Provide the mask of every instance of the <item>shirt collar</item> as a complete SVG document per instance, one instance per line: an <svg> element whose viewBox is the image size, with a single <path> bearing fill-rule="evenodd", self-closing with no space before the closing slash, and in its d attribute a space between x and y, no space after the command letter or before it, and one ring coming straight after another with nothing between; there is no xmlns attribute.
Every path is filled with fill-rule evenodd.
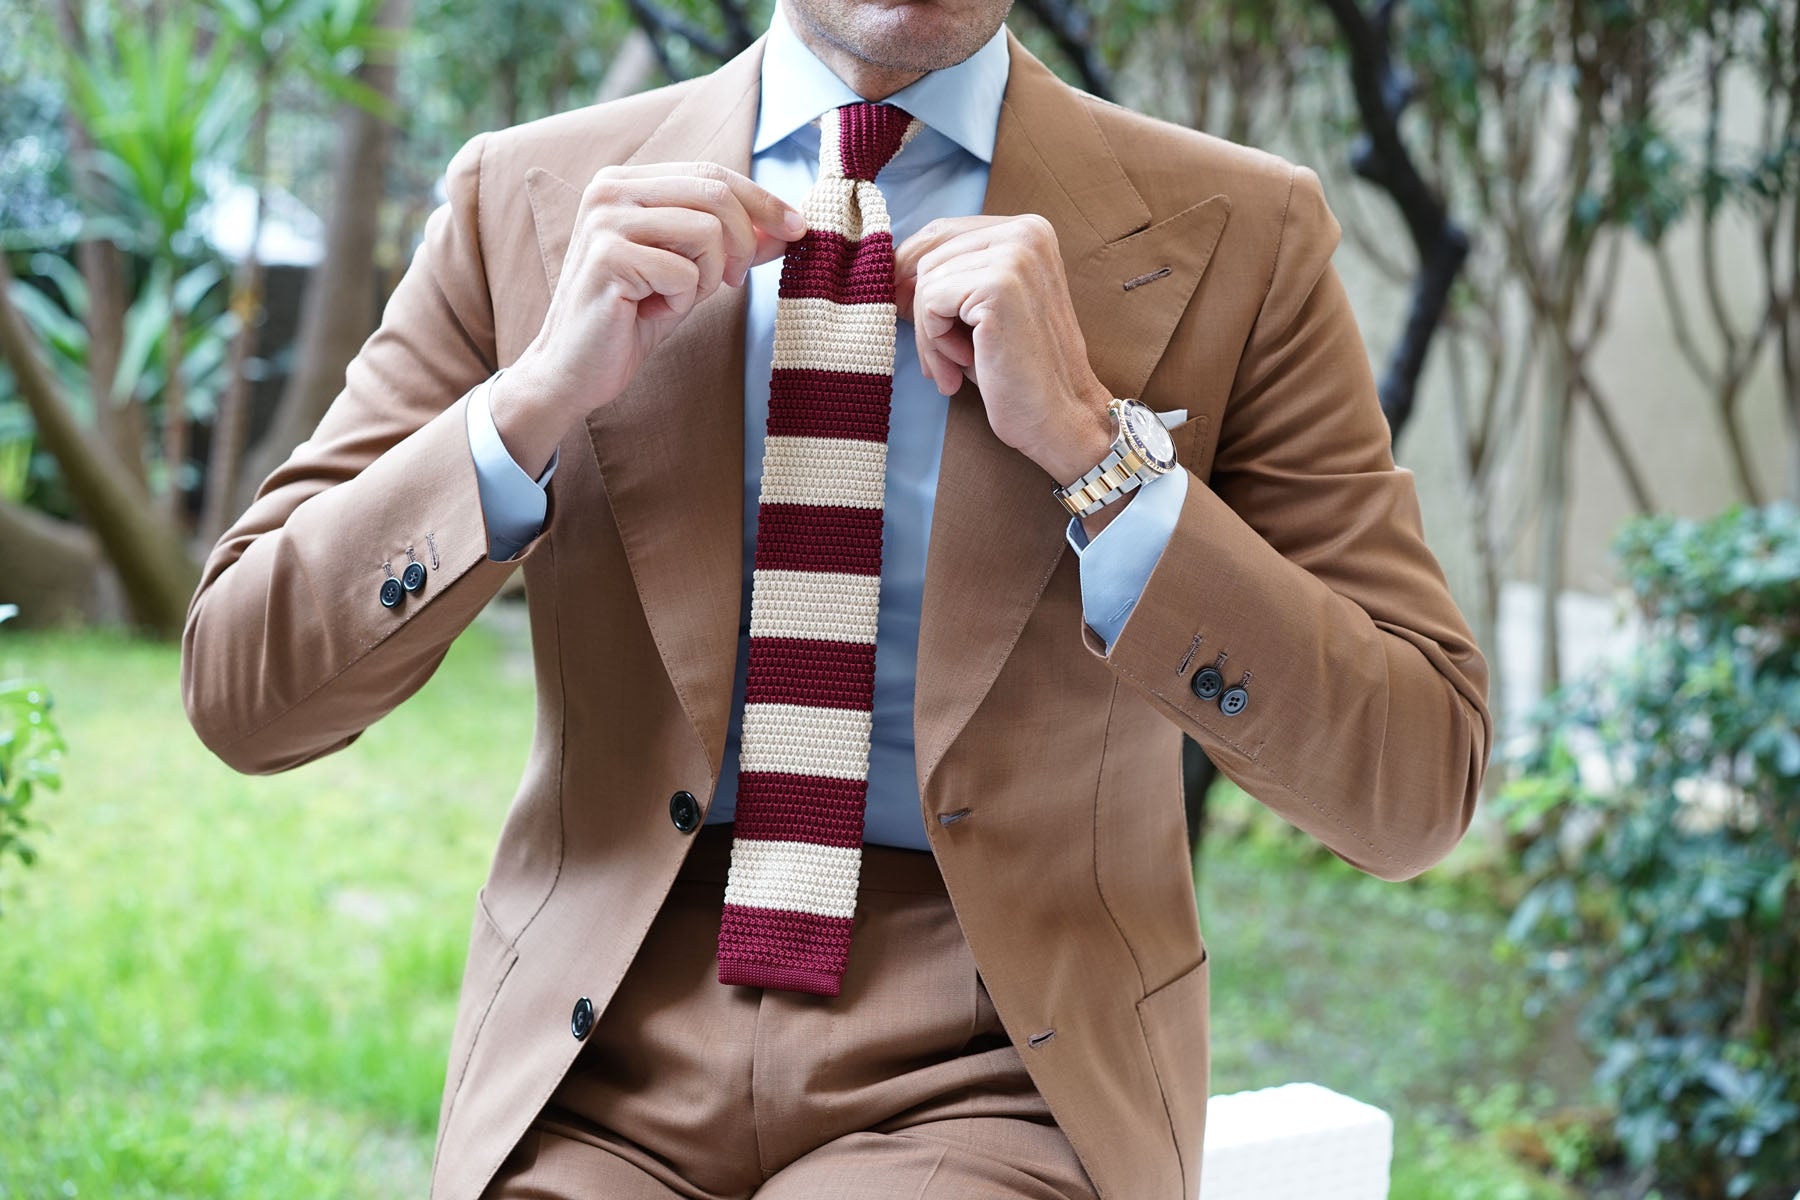
<svg viewBox="0 0 1800 1200"><path fill-rule="evenodd" d="M984 162L992 162L998 120L1010 66L1004 26L971 57L953 66L930 72L887 99ZM831 109L861 99L799 39L778 2L772 18L762 60L761 95L752 153L761 153Z"/></svg>

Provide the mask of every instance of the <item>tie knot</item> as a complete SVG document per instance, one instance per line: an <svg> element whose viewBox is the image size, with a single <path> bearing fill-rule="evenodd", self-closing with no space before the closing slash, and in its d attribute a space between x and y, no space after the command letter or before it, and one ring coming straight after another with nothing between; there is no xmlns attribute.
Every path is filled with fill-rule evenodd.
<svg viewBox="0 0 1800 1200"><path fill-rule="evenodd" d="M919 124L904 109L885 103L857 102L836 108L835 139L836 156L844 177L871 182L906 142ZM827 170L832 162L829 151L822 156L823 168Z"/></svg>

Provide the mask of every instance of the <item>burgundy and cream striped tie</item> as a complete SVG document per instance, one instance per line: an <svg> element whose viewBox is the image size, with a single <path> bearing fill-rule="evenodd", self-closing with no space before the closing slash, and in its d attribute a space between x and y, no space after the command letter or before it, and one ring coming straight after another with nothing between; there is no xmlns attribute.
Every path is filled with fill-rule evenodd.
<svg viewBox="0 0 1800 1200"><path fill-rule="evenodd" d="M718 951L719 981L837 996L846 967L861 864L872 714L887 444L895 349L894 248L885 201L872 180L921 126L903 110L887 104L853 103L822 115L819 177L802 205L809 230L786 251L779 285L767 433L760 490L735 825Z"/></svg>

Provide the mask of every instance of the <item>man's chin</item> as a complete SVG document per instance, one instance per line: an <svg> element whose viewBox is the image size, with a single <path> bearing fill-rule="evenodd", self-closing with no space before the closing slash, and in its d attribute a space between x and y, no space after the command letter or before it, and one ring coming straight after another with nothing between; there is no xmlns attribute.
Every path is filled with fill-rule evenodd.
<svg viewBox="0 0 1800 1200"><path fill-rule="evenodd" d="M873 0L856 6L844 48L870 63L895 71L927 72L953 66L967 59L992 36L991 17L976 8L960 5L947 5L938 0Z"/></svg>

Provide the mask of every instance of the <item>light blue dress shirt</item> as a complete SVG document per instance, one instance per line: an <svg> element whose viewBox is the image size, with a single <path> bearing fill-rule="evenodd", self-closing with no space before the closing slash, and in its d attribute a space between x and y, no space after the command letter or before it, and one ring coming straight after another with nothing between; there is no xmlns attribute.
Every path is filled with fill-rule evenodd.
<svg viewBox="0 0 1800 1200"><path fill-rule="evenodd" d="M873 715L864 841L927 850L916 777L913 707L920 611L938 470L950 400L916 369L895 370L887 463ZM983 205L1010 59L1003 29L975 55L955 66L931 73L888 98L927 126L879 174L897 245L934 218L978 215ZM816 179L819 147L817 116L860 98L801 42L777 6L763 57L761 102L752 150L751 179L797 208ZM1185 497L1187 471L1177 469L1141 486L1129 504L1090 542L1078 519L1071 519L1065 536L1078 556L1084 620L1109 646L1125 623L1170 536ZM707 819L710 824L733 819L749 651L749 621L780 260L754 267L748 279L745 365L744 564L740 634L732 710L719 785ZM470 398L468 425L492 559L513 558L541 529L547 509L545 489L556 461L535 481L510 457L492 422L484 385ZM913 343L911 324L902 320L896 338L904 362ZM1047 476L1044 503L1054 502ZM1186 414L1164 413L1169 424Z"/></svg>

